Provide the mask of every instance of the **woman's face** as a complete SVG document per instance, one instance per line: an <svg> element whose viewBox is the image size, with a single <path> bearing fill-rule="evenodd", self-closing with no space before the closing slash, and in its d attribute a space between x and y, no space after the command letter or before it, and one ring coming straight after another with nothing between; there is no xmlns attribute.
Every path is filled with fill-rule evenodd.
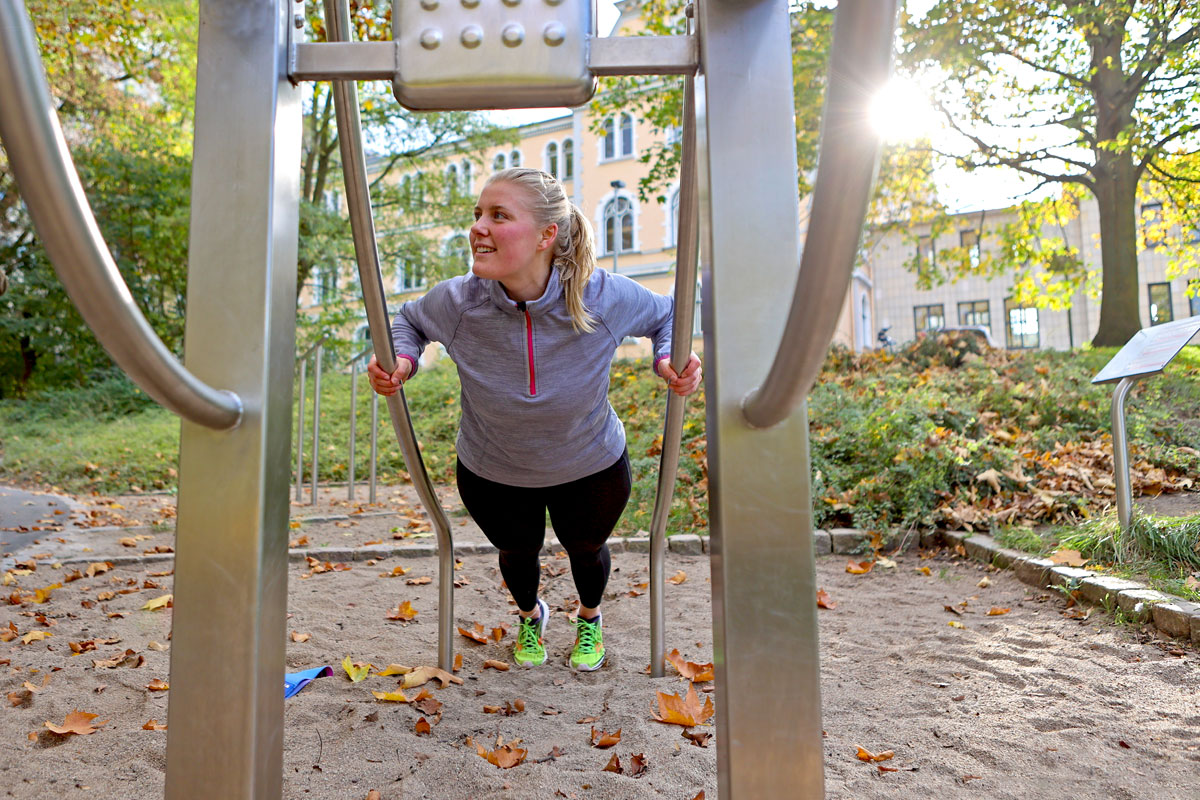
<svg viewBox="0 0 1200 800"><path fill-rule="evenodd" d="M473 272L480 277L501 281L508 288L527 282L541 279L549 260L544 255L553 245L557 231L557 226L540 227L534 219L526 192L515 184L505 181L497 181L487 185L482 191L475 209L475 221L469 232L474 261Z"/></svg>

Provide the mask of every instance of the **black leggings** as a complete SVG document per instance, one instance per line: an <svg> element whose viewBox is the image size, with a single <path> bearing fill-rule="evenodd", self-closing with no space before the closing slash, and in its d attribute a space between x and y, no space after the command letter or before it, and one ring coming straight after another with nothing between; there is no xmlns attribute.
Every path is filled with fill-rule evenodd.
<svg viewBox="0 0 1200 800"><path fill-rule="evenodd" d="M631 493L631 472L627 450L616 462L604 470L571 482L547 487L516 487L488 480L473 473L460 462L457 466L457 483L460 496L467 510L499 552L499 565L506 584L519 608L527 613L535 608L540 576L539 555L544 543L546 513L548 509L554 532L569 556L573 577L582 605L591 608L599 606L610 572L610 555L606 542L624 509Z"/></svg>

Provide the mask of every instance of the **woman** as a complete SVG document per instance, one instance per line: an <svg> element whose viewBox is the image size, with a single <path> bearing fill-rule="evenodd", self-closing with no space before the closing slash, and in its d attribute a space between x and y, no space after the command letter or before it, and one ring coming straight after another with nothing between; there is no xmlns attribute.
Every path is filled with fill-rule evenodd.
<svg viewBox="0 0 1200 800"><path fill-rule="evenodd" d="M538 593L546 511L569 558L579 598L575 644L568 664L584 672L599 669L605 661L600 603L609 576L610 558L606 543L630 496L631 476L623 426L608 400L609 370L614 351L626 336L649 336L654 342L655 370L680 396L696 392L702 378L699 358L692 352L685 370L677 374L669 363L673 301L625 277L597 270L590 225L554 177L534 169L511 169L492 174L480 195L469 237L474 258L472 274L442 281L421 298L403 304L392 325L398 366L390 376L372 359L367 370L374 390L388 396L416 372L418 358L430 340L443 343L460 375L462 414L457 442L457 484L464 506L499 552L499 567L521 615L513 658L521 666L541 665L547 659L543 636L551 612Z"/></svg>

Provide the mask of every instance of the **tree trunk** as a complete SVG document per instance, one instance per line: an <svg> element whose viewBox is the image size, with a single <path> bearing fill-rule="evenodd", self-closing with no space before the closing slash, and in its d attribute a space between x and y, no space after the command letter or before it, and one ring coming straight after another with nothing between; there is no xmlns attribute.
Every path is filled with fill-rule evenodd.
<svg viewBox="0 0 1200 800"><path fill-rule="evenodd" d="M1136 203L1137 171L1128 145L1114 146L1133 126L1133 96L1127 91L1129 78L1124 74L1121 49L1125 35L1126 17L1115 17L1095 26L1089 40L1094 70L1091 86L1096 111L1095 164L1092 170L1099 210L1103 286L1098 330L1092 342L1094 346L1122 346L1141 328L1139 312Z"/></svg>
<svg viewBox="0 0 1200 800"><path fill-rule="evenodd" d="M1106 154L1100 158L1101 169L1097 170L1096 197L1098 201L1103 285L1098 330L1092 341L1094 347L1122 347L1141 327L1139 307L1139 274L1136 247L1136 170L1129 153Z"/></svg>

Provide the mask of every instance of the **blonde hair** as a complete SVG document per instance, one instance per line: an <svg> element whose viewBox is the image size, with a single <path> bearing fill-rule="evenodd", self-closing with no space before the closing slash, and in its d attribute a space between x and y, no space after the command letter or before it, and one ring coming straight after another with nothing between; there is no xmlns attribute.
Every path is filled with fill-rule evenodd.
<svg viewBox="0 0 1200 800"><path fill-rule="evenodd" d="M556 223L558 230L552 257L552 267L557 270L564 289L567 307L575 331L589 333L595 329L593 318L583 302L584 290L597 265L592 227L579 208L568 199L561 183L553 176L540 170L529 168L512 168L497 172L490 176L485 185L502 181L511 183L523 189L530 200L530 210L537 224L543 228Z"/></svg>

